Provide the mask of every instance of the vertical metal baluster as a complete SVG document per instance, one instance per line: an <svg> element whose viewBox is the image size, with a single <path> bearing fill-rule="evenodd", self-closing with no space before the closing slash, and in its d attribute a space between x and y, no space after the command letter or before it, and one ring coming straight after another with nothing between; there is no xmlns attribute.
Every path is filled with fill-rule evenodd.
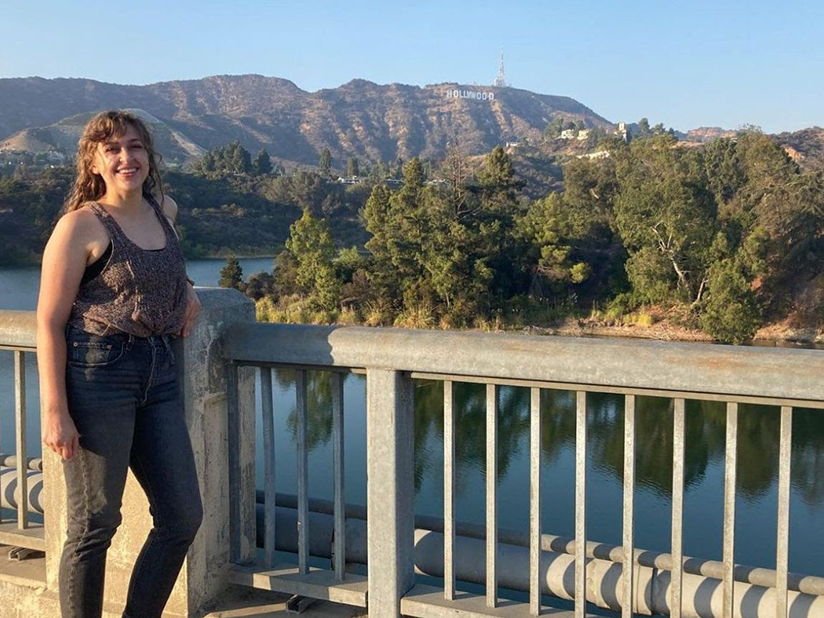
<svg viewBox="0 0 824 618"><path fill-rule="evenodd" d="M575 506L576 515L575 522L575 608L574 612L575 618L584 618L586 611L586 458L587 426L586 391L577 391L576 396L576 463Z"/></svg>
<svg viewBox="0 0 824 618"><path fill-rule="evenodd" d="M789 538L790 502L792 426L793 408L784 406L781 410L779 465L777 500L778 507L777 526L776 583L776 607L775 614L776 618L787 618L788 602L788 560Z"/></svg>
<svg viewBox="0 0 824 618"><path fill-rule="evenodd" d="M265 563L267 567L273 567L275 559L276 535L275 527L276 517L275 455L274 417L272 385L272 373L270 367L261 367L260 371L263 437L264 449L264 494L265 498L264 517L264 545Z"/></svg>
<svg viewBox="0 0 824 618"><path fill-rule="evenodd" d="M444 432L443 436L444 444L444 599L453 601L455 593L454 550L455 533L454 528L454 491L455 475L454 471L455 449L455 437L454 433L455 413L454 382L448 380L443 382L444 394Z"/></svg>
<svg viewBox="0 0 824 618"><path fill-rule="evenodd" d="M227 407L229 475L230 523L230 561L235 562L240 561L241 551L241 516L240 493L240 427L238 373L238 366L234 363L229 363L227 367Z"/></svg>
<svg viewBox="0 0 824 618"><path fill-rule="evenodd" d="M738 403L728 402L726 420L726 440L724 510L723 543L723 618L733 618L735 601L734 594L734 543L737 448Z"/></svg>
<svg viewBox="0 0 824 618"><path fill-rule="evenodd" d="M683 564L683 516L684 482L685 428L685 400L677 397L674 401L673 444L672 514L671 543L671 575L670 618L681 618L682 610Z"/></svg>
<svg viewBox="0 0 824 618"><path fill-rule="evenodd" d="M535 616L541 615L541 582L540 569L541 547L541 507L540 494L541 481L540 448L541 426L541 389L533 387L530 391L530 551L530 578L529 583L530 605L530 613Z"/></svg>
<svg viewBox="0 0 824 618"><path fill-rule="evenodd" d="M623 597L622 604L622 618L631 618L633 611L634 589L634 496L635 474L635 395L625 395L624 402L624 461L623 484L623 515L622 519L623 533L623 558L622 573L623 577L622 586Z"/></svg>
<svg viewBox="0 0 824 618"><path fill-rule="evenodd" d="M343 581L345 576L346 553L345 532L345 495L344 472L344 443L343 406L343 375L338 372L333 372L331 377L332 413L333 418L332 433L333 440L334 510L334 527L335 549L334 565L335 577L336 581Z"/></svg>
<svg viewBox="0 0 824 618"><path fill-rule="evenodd" d="M487 383L486 388L486 603L487 607L494 608L497 604L497 418L498 414L497 391L497 385Z"/></svg>
<svg viewBox="0 0 824 618"><path fill-rule="evenodd" d="M20 529L28 528L28 500L26 432L26 394L25 357L23 351L14 351L15 390L16 448L17 461L16 465L17 487L17 522Z"/></svg>
<svg viewBox="0 0 824 618"><path fill-rule="evenodd" d="M298 513L298 543L299 573L304 574L308 573L308 452L306 440L307 434L307 376L305 370L296 370L297 446Z"/></svg>

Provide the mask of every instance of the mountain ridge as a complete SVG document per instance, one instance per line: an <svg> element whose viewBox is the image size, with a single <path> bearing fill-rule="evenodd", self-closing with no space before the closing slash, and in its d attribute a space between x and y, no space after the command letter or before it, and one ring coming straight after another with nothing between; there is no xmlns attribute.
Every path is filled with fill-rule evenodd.
<svg viewBox="0 0 824 618"><path fill-rule="evenodd" d="M454 81L423 86L394 83L382 85L356 78L338 87L308 92L287 79L256 75L212 76L195 80L176 80L140 86L112 84L79 78L0 78L0 148L11 149L11 145L31 139L43 145L51 127L77 115L112 108L137 108L157 117L184 141L206 150L238 140L250 151L265 147L276 159L306 164L316 164L319 151L327 146L339 162L352 155L373 161L419 156L439 158L450 143L459 143L468 155L485 153L503 141L517 139L539 139L547 123L557 115L586 127L612 127L610 122L571 97L533 93L522 89L464 85ZM446 92L454 90L492 93L488 100L449 97ZM170 158L191 159L192 149L173 148ZM67 150L65 144L54 145Z"/></svg>

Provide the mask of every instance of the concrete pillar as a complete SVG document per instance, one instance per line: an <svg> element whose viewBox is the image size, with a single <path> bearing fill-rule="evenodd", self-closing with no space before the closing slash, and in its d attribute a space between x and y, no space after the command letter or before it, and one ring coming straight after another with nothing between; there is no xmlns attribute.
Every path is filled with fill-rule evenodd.
<svg viewBox="0 0 824 618"><path fill-rule="evenodd" d="M202 304L198 322L189 337L175 342L174 349L180 374L182 395L197 468L204 511L203 524L192 546L163 616L195 616L202 606L220 593L228 581L229 547L229 504L226 373L222 352L222 336L228 326L237 321L255 321L254 303L235 290L214 288L199 288L197 292ZM105 597L107 614L122 611L134 562L151 527L148 503L138 483L130 472L123 500L123 520L108 554ZM47 588L57 591L59 562L66 531L65 484L59 458L50 452L44 454L45 497L47 560ZM254 441L242 438L254 434L254 413L241 415L241 461L244 479L254 492ZM244 368L239 374L240 410L254 410L254 373Z"/></svg>
<svg viewBox="0 0 824 618"><path fill-rule="evenodd" d="M413 393L411 377L399 371L369 368L367 372L367 489L369 618L397 618L400 614L400 598L414 585L414 480Z"/></svg>

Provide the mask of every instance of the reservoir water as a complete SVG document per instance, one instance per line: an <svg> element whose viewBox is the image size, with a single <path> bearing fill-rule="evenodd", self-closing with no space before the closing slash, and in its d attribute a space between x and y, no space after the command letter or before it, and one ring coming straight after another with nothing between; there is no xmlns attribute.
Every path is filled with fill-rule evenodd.
<svg viewBox="0 0 824 618"><path fill-rule="evenodd" d="M774 568L778 448L778 409L742 405L739 420L736 521L736 563ZM684 554L702 558L721 560L725 431L724 404L687 402L684 528ZM790 570L824 577L824 411L797 410L794 419L792 463ZM637 417L636 547L668 552L670 533L672 427L671 400L639 397ZM623 406L621 397L599 394L589 397L588 434L587 538L620 546L623 450ZM542 460L542 530L546 533L572 537L574 532L574 393L546 390L543 409ZM529 392L523 388L500 388L498 496L500 527L528 529L529 463ZM456 433L457 473L456 510L458 519L476 523L484 522L485 460L485 392L482 386L463 385L459 388ZM439 383L415 383L416 513L441 516L443 507L443 446L442 391ZM331 397L329 375L322 372L309 372L310 496L332 498ZM346 501L353 504L365 504L365 379L351 374L345 379ZM293 373L279 370L274 379L278 492L296 493L295 404ZM0 309L34 310L39 277L38 267L0 267ZM12 361L10 352L0 352L0 452L13 452ZM33 355L27 355L29 411L29 450L32 456L40 452L36 366ZM216 285L224 260L196 260L188 263L188 271L199 285ZM240 259L245 276L271 268L271 258ZM258 462L258 485L262 486L262 454Z"/></svg>

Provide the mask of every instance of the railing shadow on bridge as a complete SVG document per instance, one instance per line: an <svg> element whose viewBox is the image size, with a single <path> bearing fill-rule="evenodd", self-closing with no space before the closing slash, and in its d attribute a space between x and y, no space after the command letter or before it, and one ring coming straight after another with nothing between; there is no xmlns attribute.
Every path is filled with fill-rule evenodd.
<svg viewBox="0 0 824 618"><path fill-rule="evenodd" d="M201 481L206 518L169 605L170 615L200 616L229 583L362 606L374 617L524 616L563 612L581 618L596 607L630 617L633 613L707 618L824 617L824 579L788 572L790 532L790 457L794 408L824 409L824 355L817 351L636 341L383 329L256 324L252 304L232 290L199 289L204 311L192 336L176 345L186 411ZM738 418L741 404L770 405L780 409L777 517L776 537L776 570L734 564ZM723 560L719 562L683 556L685 406L690 400L723 402L726 407L726 450L724 472ZM28 522L24 355L34 352L34 314L0 311L0 347L14 353L18 451L14 453L16 522L0 523L0 543L46 550L46 588L54 590L65 519L63 479L55 456L43 456L45 526ZM636 452L655 446L636 442L636 399L647 396L672 399L673 461L670 554L645 551L635 546ZM622 521L622 545L612 546L587 540L587 400L595 393L612 393L624 399L623 507L614 516ZM575 539L562 539L541 531L541 401L551 390L575 392ZM509 532L498 525L499 391L508 385L529 388L529 532ZM484 384L486 396L485 525L461 523L455 509L455 391L460 383ZM414 517L413 379L435 380L443 383L443 519ZM309 500L307 378L309 370L329 372L331 387L333 501ZM343 377L348 371L366 375L366 509L344 504L344 416ZM285 366L296 371L297 496L276 494L272 371ZM132 480L124 499L124 523L112 549L117 558L108 568L107 600L116 605L122 598L134 558L149 524L145 500ZM263 451L263 491L255 490L256 448ZM528 602L507 599L509 590L526 592ZM469 594L460 582L479 584L484 594ZM572 611L553 608L556 598L572 601ZM262 445L256 445L258 412L262 423ZM295 555L293 562L279 563L283 550ZM416 570L439 579L416 580Z"/></svg>

